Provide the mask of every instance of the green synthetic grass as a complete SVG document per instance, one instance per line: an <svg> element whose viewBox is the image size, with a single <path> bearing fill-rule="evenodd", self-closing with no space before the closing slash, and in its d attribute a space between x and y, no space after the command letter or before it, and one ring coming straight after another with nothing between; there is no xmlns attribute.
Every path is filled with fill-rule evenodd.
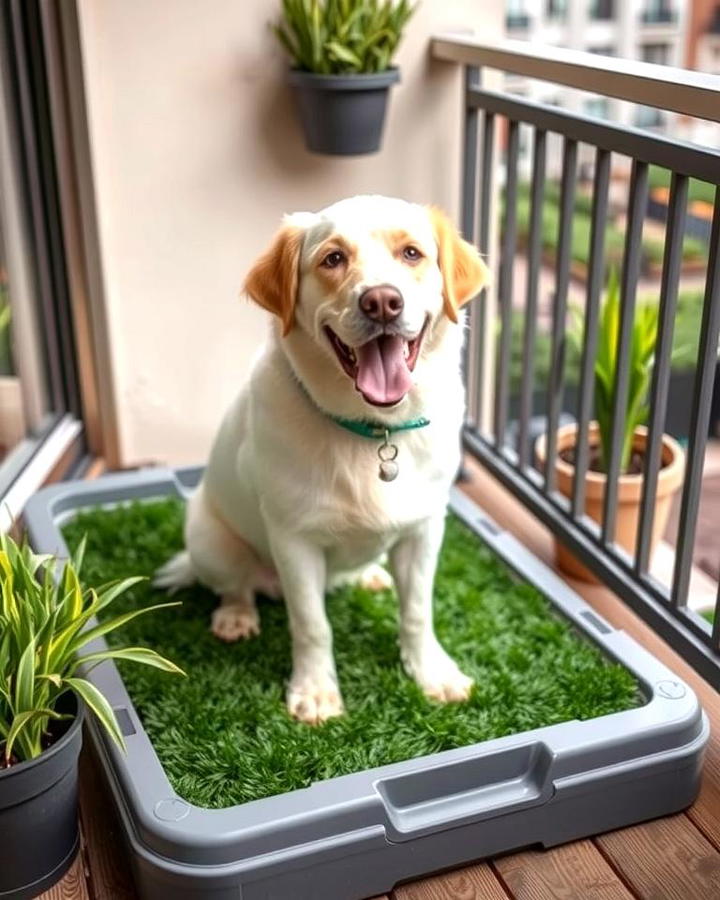
<svg viewBox="0 0 720 900"><path fill-rule="evenodd" d="M516 580L505 567L462 523L450 516L436 583L435 616L438 636L477 685L466 704L444 706L427 701L399 664L397 641L397 603L391 592L376 594L357 588L343 588L328 597L328 608L335 634L335 654L347 714L318 728L297 724L286 713L282 697L289 673L290 649L283 603L261 600L262 635L249 641L226 646L209 634L208 623L216 598L200 587L178 593L183 606L148 614L126 627L121 643L150 645L186 669L188 678L170 676L148 668L120 664L126 685L176 793L199 806L218 808L303 787L323 779L572 719L588 719L643 704L637 683L622 666L608 662L592 644L580 637L537 590ZM82 513L63 529L72 548L87 531L88 545L82 574L86 585L136 574L151 575L181 544L182 505L174 499ZM115 602L114 613L164 599L145 582Z"/></svg>

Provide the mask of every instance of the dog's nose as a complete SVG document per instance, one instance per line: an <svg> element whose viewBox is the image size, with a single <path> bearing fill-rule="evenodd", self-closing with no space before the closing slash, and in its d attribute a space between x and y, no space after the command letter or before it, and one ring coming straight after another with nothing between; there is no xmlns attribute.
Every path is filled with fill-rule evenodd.
<svg viewBox="0 0 720 900"><path fill-rule="evenodd" d="M390 285L378 285L365 290L359 297L359 306L364 314L373 321L386 324L396 319L400 314L404 305L403 297L398 290Z"/></svg>

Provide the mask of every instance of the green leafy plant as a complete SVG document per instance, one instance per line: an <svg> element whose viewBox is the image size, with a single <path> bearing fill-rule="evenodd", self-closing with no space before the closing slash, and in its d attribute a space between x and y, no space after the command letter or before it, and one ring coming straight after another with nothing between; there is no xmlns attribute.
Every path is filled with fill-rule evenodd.
<svg viewBox="0 0 720 900"><path fill-rule="evenodd" d="M51 721L72 718L58 711L58 700L71 691L88 707L117 744L124 748L123 738L111 706L95 685L82 675L107 659L132 661L173 673L184 674L178 667L151 649L137 646L82 652L93 640L115 631L138 616L163 607L179 605L175 603L154 604L92 625L91 620L131 587L145 579L135 577L109 583L98 589L82 589L79 578L85 544L83 540L71 560L65 563L59 577L55 578L57 563L51 556L34 554L27 545L17 545L8 535L0 535L0 748L6 764L36 758L43 750Z"/></svg>
<svg viewBox="0 0 720 900"><path fill-rule="evenodd" d="M13 370L10 339L11 315L11 310L8 297L7 284L3 277L3 272L0 268L0 376L13 374Z"/></svg>
<svg viewBox="0 0 720 900"><path fill-rule="evenodd" d="M607 473L612 435L612 418L617 379L617 358L620 317L620 293L617 273L614 268L610 270L606 292L599 315L596 359L594 369L594 394L595 416L599 425L600 448L600 463L603 471ZM624 411L621 463L621 473L627 472L631 456L633 436L638 426L646 423L649 413L647 401L653 367L658 323L658 309L656 304L643 303L637 305L633 322L629 352L629 377L627 405ZM579 311L573 310L577 322L571 334L575 342L579 343L582 337L582 326Z"/></svg>
<svg viewBox="0 0 720 900"><path fill-rule="evenodd" d="M308 0L282 0L282 21L272 27L278 38L291 57L296 68L318 74L359 74L383 72L389 68L405 27L416 9L406 0Z"/></svg>

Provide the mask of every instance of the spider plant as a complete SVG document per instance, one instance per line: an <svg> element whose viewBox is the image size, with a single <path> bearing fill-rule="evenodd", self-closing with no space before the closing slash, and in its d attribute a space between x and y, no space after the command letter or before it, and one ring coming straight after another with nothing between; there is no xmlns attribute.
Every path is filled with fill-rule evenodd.
<svg viewBox="0 0 720 900"><path fill-rule="evenodd" d="M389 68L405 27L416 9L406 0L308 0L282 0L282 21L273 26L273 30L288 53L297 69L318 74L362 74L383 72Z"/></svg>
<svg viewBox="0 0 720 900"><path fill-rule="evenodd" d="M658 322L658 308L655 304L643 303L636 307L632 328L628 360L629 374L627 404L622 413L622 444L620 468L622 473L627 472L630 461L633 443L633 437L638 426L646 423L649 415L647 401L653 368ZM597 352L594 370L594 385L595 413L599 428L600 444L600 458L603 471L607 472L612 437L613 411L617 382L617 357L620 319L620 294L618 277L615 269L611 269L604 301L600 310Z"/></svg>
<svg viewBox="0 0 720 900"><path fill-rule="evenodd" d="M143 579L136 577L110 583L96 589L83 589L79 577L85 545L83 540L72 559L66 562L56 579L58 564L52 556L34 554L26 544L19 545L7 535L0 535L0 751L6 765L35 758L41 754L48 740L50 722L73 717L58 712L58 700L69 692L74 693L97 718L110 736L121 748L125 746L113 709L98 688L84 676L94 667L108 659L125 660L152 666L167 672L183 674L178 667L152 650L144 647L128 647L99 650L88 647L94 640L115 631L135 617L176 603L156 604L95 623L90 622L98 613L106 612L116 598Z"/></svg>
<svg viewBox="0 0 720 900"><path fill-rule="evenodd" d="M658 325L658 307L656 302L645 300L637 304L633 320L629 352L629 375L627 403L623 415L622 432L621 473L627 473L632 451L633 436L638 426L646 423L649 416L648 397L655 357ZM594 405L600 440L600 464L603 472L607 473L612 436L612 419L617 380L617 357L621 308L619 282L616 270L612 268L609 273L606 291L599 313L596 359L594 369ZM583 315L579 308L575 307L570 309L574 321L569 336L578 354L582 353ZM672 358L685 358L692 348L684 344L673 346Z"/></svg>

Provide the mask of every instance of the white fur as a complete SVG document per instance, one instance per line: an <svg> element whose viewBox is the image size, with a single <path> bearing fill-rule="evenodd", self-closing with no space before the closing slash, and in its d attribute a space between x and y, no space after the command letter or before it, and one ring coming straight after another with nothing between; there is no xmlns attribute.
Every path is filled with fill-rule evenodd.
<svg viewBox="0 0 720 900"><path fill-rule="evenodd" d="M185 585L192 573L223 598L213 617L212 629L224 641L259 632L254 592L278 593L277 573L287 607L292 641L292 674L286 699L290 713L305 722L320 722L343 711L332 650L332 635L323 604L325 589L388 554L401 608L400 653L404 667L429 697L442 701L465 700L472 684L439 644L432 626L432 589L449 488L459 464L459 435L465 397L459 370L463 320L454 325L443 312L442 280L430 218L425 207L380 197L360 197L340 202L318 214L303 213L289 218L290 225L304 229L299 294L294 326L284 338L275 319L265 349L225 418L214 444L203 481L188 507L185 534L187 551L161 569L157 581L164 587ZM431 320L413 376L414 388L392 409L375 408L364 401L338 362L321 327L328 323L349 346L362 344L367 323L358 312L357 298L364 287L389 282L401 290L406 304L399 324L403 334L416 335L427 315ZM392 436L398 448L399 477L390 483L378 479L378 441L350 434L332 421L322 410L336 415L397 423L423 415L431 420L427 427ZM314 273L314 251L331 233L339 233L357 248L361 279L334 296L325 296ZM421 282L389 251L378 235L379 229L406 229L431 262ZM386 587L390 581L374 568L365 573L372 587Z"/></svg>

